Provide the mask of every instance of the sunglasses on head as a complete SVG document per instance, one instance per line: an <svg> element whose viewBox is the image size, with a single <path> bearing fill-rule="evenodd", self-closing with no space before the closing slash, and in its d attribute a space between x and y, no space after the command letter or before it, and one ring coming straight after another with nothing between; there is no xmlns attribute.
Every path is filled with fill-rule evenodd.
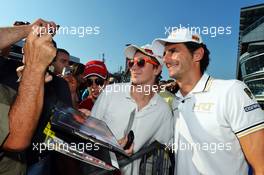
<svg viewBox="0 0 264 175"><path fill-rule="evenodd" d="M97 86L103 86L105 82L105 80L101 78L91 79L88 78L87 81L87 86L89 87L93 85L94 82Z"/></svg>
<svg viewBox="0 0 264 175"><path fill-rule="evenodd" d="M143 58L136 59L132 59L128 60L128 67L131 68L132 68L134 64L138 64L136 65L141 68L145 66L146 62L151 64L154 65L158 65L158 63L157 63L152 60L145 57L141 57Z"/></svg>

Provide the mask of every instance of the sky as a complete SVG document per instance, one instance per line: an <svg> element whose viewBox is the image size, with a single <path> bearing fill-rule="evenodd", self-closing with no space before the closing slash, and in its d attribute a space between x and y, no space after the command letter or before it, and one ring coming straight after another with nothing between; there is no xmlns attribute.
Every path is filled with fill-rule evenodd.
<svg viewBox="0 0 264 175"><path fill-rule="evenodd" d="M166 38L172 29L183 27L192 27L196 30L200 29L200 33L204 41L211 53L210 58L211 60L207 72L211 75L217 78L228 79L236 78L236 74L238 46L238 40L240 9L244 7L263 3L263 0L248 0L232 1L228 0L216 1L204 0L196 1L186 0L182 1L178 0L121 0L63 0L47 0L43 1L34 0L9 0L1 3L0 10L0 27L11 26L14 21L27 21L32 22L39 18L55 22L61 26L60 32L54 38L57 43L58 47L63 48L69 51L71 55L78 57L84 64L90 60L101 59L104 52L107 68L112 73L117 72L121 65L124 70L125 64L124 48L126 44L135 44L140 46L151 42L156 38ZM163 79L169 79L168 73L165 66L163 68Z"/></svg>

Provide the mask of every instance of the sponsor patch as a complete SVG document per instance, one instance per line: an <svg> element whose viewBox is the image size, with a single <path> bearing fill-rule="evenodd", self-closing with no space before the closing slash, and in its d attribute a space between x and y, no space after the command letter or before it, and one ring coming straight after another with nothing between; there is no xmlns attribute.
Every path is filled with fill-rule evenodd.
<svg viewBox="0 0 264 175"><path fill-rule="evenodd" d="M198 103L194 104L193 109L194 112L212 112L213 111L214 103L209 103L211 102L207 103Z"/></svg>
<svg viewBox="0 0 264 175"><path fill-rule="evenodd" d="M260 108L260 105L257 103L244 107L245 112L247 112Z"/></svg>

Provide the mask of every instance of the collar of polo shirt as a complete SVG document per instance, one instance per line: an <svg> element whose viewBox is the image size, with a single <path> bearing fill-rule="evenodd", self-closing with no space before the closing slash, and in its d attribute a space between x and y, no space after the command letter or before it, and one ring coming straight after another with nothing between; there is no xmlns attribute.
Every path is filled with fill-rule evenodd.
<svg viewBox="0 0 264 175"><path fill-rule="evenodd" d="M210 91L209 90L212 83L213 78L206 73L204 73L200 80L198 82L192 90L184 97L182 95L180 91L180 89L176 94L176 98L183 99L181 98L185 98L185 99L189 97L189 95L199 93Z"/></svg>

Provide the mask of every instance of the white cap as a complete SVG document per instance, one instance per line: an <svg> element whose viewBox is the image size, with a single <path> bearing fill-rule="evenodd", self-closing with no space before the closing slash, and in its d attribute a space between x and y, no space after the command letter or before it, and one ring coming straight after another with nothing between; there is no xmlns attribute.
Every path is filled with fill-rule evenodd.
<svg viewBox="0 0 264 175"><path fill-rule="evenodd" d="M150 56L154 58L158 61L160 65L163 65L163 61L161 56L153 54L152 46L150 44L146 44L146 45L140 47L135 45L129 45L129 46L125 48L125 56L130 59L133 59L134 56L137 51L139 51L148 56Z"/></svg>
<svg viewBox="0 0 264 175"><path fill-rule="evenodd" d="M202 39L200 35L185 28L181 28L183 29L180 29L172 31L168 37L169 38L161 38L155 39L152 43L153 52L158 55L163 56L165 45L167 43L178 43L193 42L199 44L203 43Z"/></svg>

